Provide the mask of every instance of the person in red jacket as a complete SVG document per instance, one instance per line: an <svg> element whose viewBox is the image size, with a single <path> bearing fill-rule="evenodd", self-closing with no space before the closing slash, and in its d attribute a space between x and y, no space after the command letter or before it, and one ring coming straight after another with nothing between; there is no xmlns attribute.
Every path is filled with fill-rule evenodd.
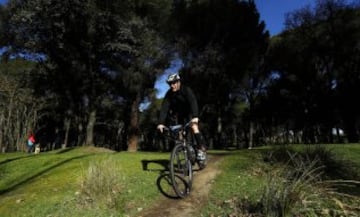
<svg viewBox="0 0 360 217"><path fill-rule="evenodd" d="M32 152L34 146L36 141L35 139L35 135L31 132L30 131L27 141L27 148L28 146L27 152L30 153Z"/></svg>

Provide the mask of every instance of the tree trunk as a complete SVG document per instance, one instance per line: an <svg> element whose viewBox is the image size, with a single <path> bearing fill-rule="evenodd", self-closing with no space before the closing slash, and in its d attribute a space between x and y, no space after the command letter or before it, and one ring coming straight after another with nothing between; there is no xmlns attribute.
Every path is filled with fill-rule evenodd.
<svg viewBox="0 0 360 217"><path fill-rule="evenodd" d="M83 146L84 144L84 135L83 128L84 128L82 123L81 122L77 124L78 128L77 131L78 129L77 134L78 134L77 137L77 146Z"/></svg>
<svg viewBox="0 0 360 217"><path fill-rule="evenodd" d="M2 153L5 153L6 150L4 145L3 142L3 137L4 135L3 130L4 129L0 128L0 148ZM3 126L4 122L4 117L3 113L0 113L0 126Z"/></svg>
<svg viewBox="0 0 360 217"><path fill-rule="evenodd" d="M222 119L220 115L219 115L217 119L216 137L216 143L214 148L214 146L212 143L209 147L209 149L220 148L225 148L222 146L226 145L222 143Z"/></svg>
<svg viewBox="0 0 360 217"><path fill-rule="evenodd" d="M115 150L119 151L123 150L123 136L124 124L125 126L124 122L120 122L118 126L116 137L116 139Z"/></svg>
<svg viewBox="0 0 360 217"><path fill-rule="evenodd" d="M92 110L89 115L88 123L86 129L86 141L85 145L91 146L89 145L94 145L94 128L96 121L96 110Z"/></svg>
<svg viewBox="0 0 360 217"><path fill-rule="evenodd" d="M139 117L138 110L140 99L140 98L138 95L135 100L133 102L131 106L130 119L129 134L128 139L129 137L128 144L128 151L131 152L136 152L137 150L138 141L139 131Z"/></svg>
<svg viewBox="0 0 360 217"><path fill-rule="evenodd" d="M21 112L17 107L16 114L17 117L15 125L15 130L14 128L16 138L15 139L16 150L19 151L19 150L23 150L25 146L24 145L25 143L23 138L24 136L21 128L22 124L24 124L25 121L20 119L19 117L21 117Z"/></svg>
<svg viewBox="0 0 360 217"><path fill-rule="evenodd" d="M64 143L62 144L61 145L62 148L66 148L68 146L69 134L71 122L71 119L69 118L65 118L64 122L65 134Z"/></svg>
<svg viewBox="0 0 360 217"><path fill-rule="evenodd" d="M11 92L9 95L8 111L7 116L5 121L4 132L4 136L6 137L5 144L5 150L7 150L11 147L9 147L12 142L12 136L11 134L12 128L11 124L12 120L13 104L14 102L15 92Z"/></svg>
<svg viewBox="0 0 360 217"><path fill-rule="evenodd" d="M232 141L233 139L232 144L233 147L238 147L237 141L238 139L237 132L237 128L236 124L232 124L232 130L233 136Z"/></svg>
<svg viewBox="0 0 360 217"><path fill-rule="evenodd" d="M249 128L249 147L247 148L252 149L253 147L253 139L254 129L254 125L253 121L250 121Z"/></svg>

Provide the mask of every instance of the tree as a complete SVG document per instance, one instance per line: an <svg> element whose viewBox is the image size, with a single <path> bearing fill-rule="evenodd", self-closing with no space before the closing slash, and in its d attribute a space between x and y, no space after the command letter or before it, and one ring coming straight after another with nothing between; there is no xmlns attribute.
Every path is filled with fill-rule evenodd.
<svg viewBox="0 0 360 217"><path fill-rule="evenodd" d="M230 95L234 96L240 93L255 93L262 82L264 71L259 66L263 61L268 42L269 34L265 29L265 23L260 21L260 17L255 5L254 1L238 1L229 0L225 1L177 1L174 16L180 17L177 21L179 27L176 32L178 36L178 42L182 46L181 57L184 63L184 67L181 72L185 81L193 86L198 96L201 105L208 108L213 113L214 117L209 119L214 122L209 126L214 126L215 121L224 117L226 112L226 109L232 101L229 97ZM254 95L244 94L250 97L252 101L246 101L252 103L256 99ZM211 131L215 132L217 127ZM254 106L250 106L250 111ZM251 86L248 85L252 82Z"/></svg>
<svg viewBox="0 0 360 217"><path fill-rule="evenodd" d="M353 45L359 44L359 14L357 10L339 1L318 1L315 9L305 8L288 15L287 22L288 29L280 35L272 39L272 44L270 54L271 69L276 72L278 76L277 82L275 82L273 88L269 93L276 94L276 90L280 94L268 96L272 100L276 100L273 110L284 111L282 119L293 122L292 130L297 131L302 130L304 142L329 142L333 141L331 133L332 128L345 127L350 141L357 141L356 126L359 118L358 108L352 103L354 99L352 95L357 89L359 81L355 75L358 68L359 48ZM342 112L342 117L338 115Z"/></svg>
<svg viewBox="0 0 360 217"><path fill-rule="evenodd" d="M12 15L9 29L13 36L13 41L9 43L14 52L26 51L26 52L42 54L46 58L41 63L44 74L38 81L41 85L38 93L52 92L56 94L67 133L72 125L77 126L79 134L83 134L82 129L86 129L84 144L90 145L94 144L94 129L98 115L105 99L119 99L130 108L124 117L132 117L129 126L131 145L129 150L136 150L136 139L138 124L137 109L146 92L146 88L153 85L157 71L166 65L163 58L164 48L161 44L155 23L155 19L163 19L162 15L166 14L168 1L159 0L149 1L97 1L93 0L63 1L10 1L10 10Z"/></svg>
<svg viewBox="0 0 360 217"><path fill-rule="evenodd" d="M35 67L33 63L19 59L15 59L1 64L0 71L0 141L0 148L1 152L12 151L18 151L25 150L25 143L27 135L30 130L36 131L37 125L43 117L43 109L47 106L46 101L42 98L38 98L33 95L31 79L31 70Z"/></svg>
<svg viewBox="0 0 360 217"><path fill-rule="evenodd" d="M149 1L139 1L133 4L133 13L129 18L128 22L118 29L117 35L123 36L116 39L112 45L114 46L114 54L109 65L117 74L117 95L122 96L125 101L126 107L125 123L128 137L128 151L132 152L137 151L138 137L140 133L139 126L139 109L140 103L146 99L152 92L157 75L161 73L167 66L169 61L166 44L162 36L160 29L164 27L161 22L161 19L164 19L170 8L168 1L157 0L153 2Z"/></svg>

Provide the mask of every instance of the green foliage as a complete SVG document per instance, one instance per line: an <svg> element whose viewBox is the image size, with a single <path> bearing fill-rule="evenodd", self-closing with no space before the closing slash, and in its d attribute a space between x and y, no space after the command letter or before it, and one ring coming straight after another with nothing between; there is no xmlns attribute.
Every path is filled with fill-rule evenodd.
<svg viewBox="0 0 360 217"><path fill-rule="evenodd" d="M316 1L316 8L303 8L288 14L286 21L287 30L277 36L272 38L267 61L271 70L277 73L277 77L268 88L268 96L263 105L271 115L284 128L290 127L294 131L303 130L302 143L327 143L335 141L341 142L341 138L331 137L331 129L335 127L343 129L349 142L359 142L359 136L356 132L356 124L359 120L359 106L352 106L354 98L350 97L352 93L359 91L359 79L354 74L358 74L360 50L354 45L359 44L360 21L359 7L348 5L343 1L325 0L327 1Z"/></svg>
<svg viewBox="0 0 360 217"><path fill-rule="evenodd" d="M35 97L33 90L34 86L32 75L34 71L35 65L33 62L20 59L13 59L6 61L0 62L0 127L0 146L1 152L6 151L24 150L25 141L29 131L36 127L38 121L41 120L45 113L43 109L48 106L43 97Z"/></svg>
<svg viewBox="0 0 360 217"><path fill-rule="evenodd" d="M158 73L162 72L167 65L166 44L161 35L172 2L163 0L141 1L108 1L104 2L91 0L81 1L37 1L10 1L5 11L12 15L3 21L7 24L1 31L6 32L11 36L9 40L3 42L9 47L8 52L13 53L23 52L33 54L41 54L44 58L37 63L40 73L34 77L34 84L35 93L40 96L46 95L51 103L48 109L54 113L44 124L56 123L57 127L63 126L67 134L71 128L79 134L78 138L86 138L86 141L78 140L78 144L94 144L94 132L97 122L105 123L109 134L115 134L119 129L112 129L121 122L128 125L127 117L136 116L137 110L126 109L132 106L136 109L142 100L151 93ZM124 113L113 115L120 107ZM131 128L138 128L138 123L135 123ZM106 103L113 100L113 104Z"/></svg>
<svg viewBox="0 0 360 217"><path fill-rule="evenodd" d="M175 8L174 16L177 16L177 20L179 43L183 48L181 57L185 64L182 72L184 80L196 88L195 92L199 94L200 101L202 105L209 104L214 106L220 103L227 104L229 93L234 93L236 88L244 88L243 79L257 73L255 69L265 52L267 47L267 40L269 36L265 29L264 23L260 21L258 12L253 1L234 1L230 0L222 1L218 0L216 1L199 1L190 3L185 6L179 3Z"/></svg>
<svg viewBox="0 0 360 217"><path fill-rule="evenodd" d="M174 11L172 15L173 29L181 60L185 63L180 71L183 82L192 87L198 99L200 107L204 109L202 115L202 121L207 127L207 134L215 139L220 140L214 136L219 128L215 123L220 119L227 123L222 128L230 127L235 130L237 124L239 131L247 131L248 122L255 118L252 114L254 105L259 99L258 95L263 94L264 84L267 78L267 72L263 66L265 54L268 46L269 34L265 28L265 24L261 20L254 1L215 0L215 1L203 0L205 1L178 1L174 3ZM236 113L236 119L233 115L228 115L233 104L237 103L236 100L247 103L249 112ZM244 119L248 119L246 123L240 122Z"/></svg>
<svg viewBox="0 0 360 217"><path fill-rule="evenodd" d="M287 16L287 30L270 40L265 23L261 20L254 1L214 0L191 1L145 0L103 1L91 0L77 1L11 0L0 8L0 45L7 48L0 61L8 61L12 55L30 57L38 67L32 73L32 88L28 91L35 93L38 98L46 96L46 110L39 111L39 117L47 117L36 123L49 129L62 128L68 133L78 134L77 145L111 143L102 139L96 140L95 134L102 138L109 138L114 149L119 149L132 132L136 137L140 131L148 133L149 125L139 124L138 111L139 104L145 100L153 101L154 83L158 75L164 72L174 58L179 58L184 63L181 70L182 77L187 84L193 88L199 100L200 107L204 109L202 120L208 135L215 138L217 127L214 123L221 119L237 133L241 132L241 140L249 143L266 141L290 131L297 133L299 143L340 142L345 138L331 135L332 128L343 129L348 142L359 141L359 106L353 104L353 93L359 92L358 70L359 66L359 5L351 6L342 1L329 0L316 2L316 7L300 9ZM238 109L232 106L240 101L247 106ZM15 138L8 138L13 147ZM18 132L9 137L22 134Z"/></svg>

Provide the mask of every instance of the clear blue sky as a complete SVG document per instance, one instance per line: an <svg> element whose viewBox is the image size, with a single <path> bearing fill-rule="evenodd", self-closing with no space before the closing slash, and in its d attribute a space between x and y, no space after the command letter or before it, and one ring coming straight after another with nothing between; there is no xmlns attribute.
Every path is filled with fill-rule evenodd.
<svg viewBox="0 0 360 217"><path fill-rule="evenodd" d="M275 35L281 32L284 28L285 14L304 7L309 5L313 7L316 0L255 0L256 5L258 10L260 14L260 19L265 21L266 25L266 29L270 32L271 35Z"/></svg>

